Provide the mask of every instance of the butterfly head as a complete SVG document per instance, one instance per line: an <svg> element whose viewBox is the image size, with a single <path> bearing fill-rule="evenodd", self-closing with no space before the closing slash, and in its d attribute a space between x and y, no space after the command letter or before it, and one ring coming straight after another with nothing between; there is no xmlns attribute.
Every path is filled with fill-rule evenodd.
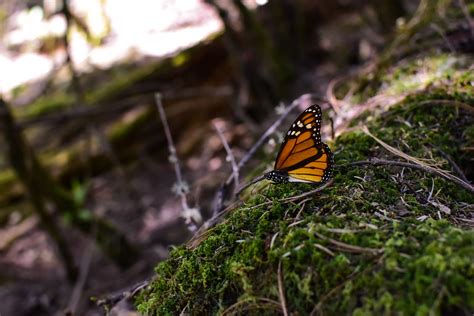
<svg viewBox="0 0 474 316"><path fill-rule="evenodd" d="M277 170L272 170L264 175L265 178L274 182L275 183L285 183L289 181L288 173L286 172L281 171Z"/></svg>

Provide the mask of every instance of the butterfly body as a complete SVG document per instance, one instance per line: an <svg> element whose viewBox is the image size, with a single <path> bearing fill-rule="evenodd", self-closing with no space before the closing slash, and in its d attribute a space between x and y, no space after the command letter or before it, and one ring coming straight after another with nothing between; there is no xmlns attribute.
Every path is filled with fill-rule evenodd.
<svg viewBox="0 0 474 316"><path fill-rule="evenodd" d="M321 108L317 105L312 105L301 114L292 125L286 135L276 159L274 170L269 172L264 175L265 178L276 183L295 182L318 183L326 182L330 177L332 173L333 162L333 155L327 144L322 142L320 133L321 125Z"/></svg>

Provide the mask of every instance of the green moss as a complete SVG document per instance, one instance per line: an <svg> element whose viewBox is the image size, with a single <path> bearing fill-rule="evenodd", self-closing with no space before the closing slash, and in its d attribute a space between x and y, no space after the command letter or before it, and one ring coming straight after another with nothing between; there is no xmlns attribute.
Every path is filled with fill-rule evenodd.
<svg viewBox="0 0 474 316"><path fill-rule="evenodd" d="M139 109L132 118L128 118L126 122L120 121L116 123L110 127L107 133L109 139L111 143L115 143L119 142L133 134L137 130L146 122L150 121L151 119L155 119L155 112L152 108L148 107L144 107L143 109Z"/></svg>
<svg viewBox="0 0 474 316"><path fill-rule="evenodd" d="M6 169L8 170L2 170L0 173L0 183L4 184L8 184L15 179L15 175L13 171L10 169Z"/></svg>
<svg viewBox="0 0 474 316"><path fill-rule="evenodd" d="M472 61L471 57L459 56L451 54L433 54L421 58L407 61L403 60L400 64L392 68L382 79L382 84L379 93L383 93L387 95L398 95L403 93L425 88L437 84L442 84L445 80L454 81L467 75L465 70Z"/></svg>
<svg viewBox="0 0 474 316"><path fill-rule="evenodd" d="M137 297L136 304L140 312L146 315L175 315L184 311L196 315L228 312L234 314L273 314L281 308L278 287L278 264L282 267L283 286L289 312L305 316L314 311L319 314L340 315L351 313L358 315L434 315L456 313L471 314L474 310L474 231L457 226L455 218L466 216L465 205L474 204L474 195L449 182L421 172L395 167L350 167L343 164L372 157L397 159L365 133L356 130L340 135L333 145L336 163L333 185L307 201L283 202L282 198L297 195L314 188L306 184L261 185L253 189L257 193L247 198L243 205L233 210L223 223L213 228L195 248L178 247L170 253L170 258L156 267L156 279ZM462 167L468 167L471 158L466 155L464 147L472 142L473 119L448 102L442 105L433 100L457 101L474 106L473 92L468 88L458 90L466 76L459 68L455 76L450 70L448 76L437 76L420 92L417 87L401 102L379 115L359 118L376 137L409 155L429 161L449 170L450 166L437 149L449 155ZM445 66L445 59L439 56L438 68Z"/></svg>
<svg viewBox="0 0 474 316"><path fill-rule="evenodd" d="M15 116L18 116L19 118L30 117L34 117L45 114L54 112L74 105L74 98L72 95L62 92L58 92L51 95L43 96L30 105L14 109Z"/></svg>
<svg viewBox="0 0 474 316"><path fill-rule="evenodd" d="M0 205L6 204L12 197L16 195L20 189L20 185L17 181L16 175L12 169L5 169L0 172Z"/></svg>

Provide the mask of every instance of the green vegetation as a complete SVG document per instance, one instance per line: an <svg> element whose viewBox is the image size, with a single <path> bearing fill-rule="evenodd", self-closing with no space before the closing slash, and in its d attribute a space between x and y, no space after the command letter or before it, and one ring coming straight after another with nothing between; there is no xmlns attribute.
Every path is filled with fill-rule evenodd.
<svg viewBox="0 0 474 316"><path fill-rule="evenodd" d="M224 222L211 229L196 247L181 246L172 251L169 259L156 265L156 279L137 297L136 305L143 315L175 315L184 312L195 314L274 314L283 310L278 280L279 270L288 311L301 315L320 314L342 315L350 312L356 315L433 315L457 313L471 314L474 310L474 231L463 226L463 219L469 218L474 198L472 194L454 184L425 173L397 167L348 167L347 163L372 157L394 160L398 159L365 133L356 130L340 135L331 146L335 152L336 166L333 185L309 199L302 199L290 202L281 199L310 191L313 187L307 184L261 185L254 188L254 194L228 215ZM462 170L468 170L473 157L465 149L474 145L472 116L463 111L459 104L474 106L474 89L472 85L472 75L464 58L451 55L423 59L429 84L408 84L405 78L414 74L405 68L392 69L378 93L390 90L394 93L402 92L407 95L401 102L372 117L363 114L352 125L365 124L373 134L388 144L406 153L447 170L452 169L439 150L453 158ZM440 69L450 60L455 60L445 69Z"/></svg>

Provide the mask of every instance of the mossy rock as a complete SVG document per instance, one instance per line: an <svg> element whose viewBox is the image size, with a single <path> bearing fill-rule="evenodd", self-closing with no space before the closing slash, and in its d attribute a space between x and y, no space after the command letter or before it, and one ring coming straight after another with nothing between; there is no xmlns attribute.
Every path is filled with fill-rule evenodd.
<svg viewBox="0 0 474 316"><path fill-rule="evenodd" d="M286 298L286 309L293 315L325 314L334 315L354 314L359 315L471 315L474 311L474 233L472 229L474 194L454 184L423 172L395 167L349 167L347 163L372 157L398 160L365 132L355 130L342 134L331 146L335 154L336 166L333 184L313 197L289 202L281 199L311 190L313 186L306 184L262 184L238 207L230 212L223 222L209 230L197 245L192 247L181 246L171 251L169 259L156 265L156 278L138 295L135 304L143 315L177 315L181 313L194 315L233 314L275 315L283 312L282 295ZM365 116L358 119L355 124L365 123L373 135L405 153L450 171L451 167L440 153L448 155L472 178L472 153L468 150L474 146L472 114L462 109L459 104L474 106L474 92L472 80L463 84L470 75L466 67L450 71L451 78L440 76L421 90L417 87L402 101L367 121Z"/></svg>

